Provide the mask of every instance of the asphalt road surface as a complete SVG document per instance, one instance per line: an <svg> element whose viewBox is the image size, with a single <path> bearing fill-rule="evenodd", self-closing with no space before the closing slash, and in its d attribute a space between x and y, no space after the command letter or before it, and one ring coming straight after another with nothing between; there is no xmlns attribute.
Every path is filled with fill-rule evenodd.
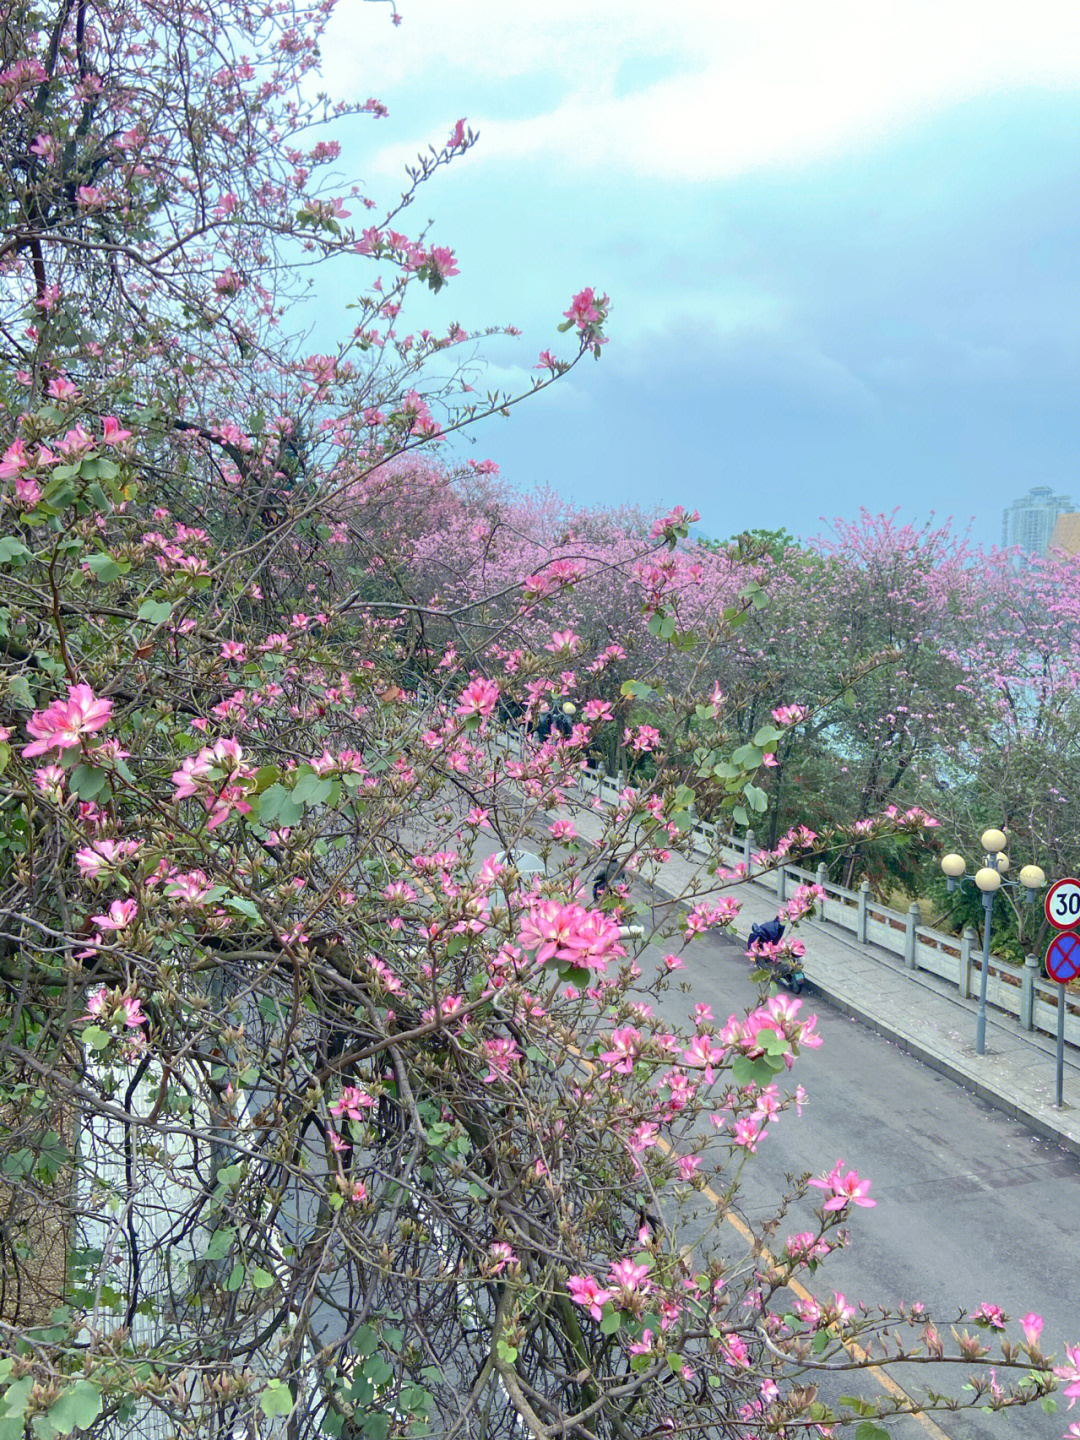
<svg viewBox="0 0 1080 1440"><path fill-rule="evenodd" d="M871 1304L921 1301L934 1313L942 1330L963 1311L989 1300L1014 1318L1033 1311L1044 1316L1043 1344L1063 1357L1064 1341L1080 1342L1080 1160L1040 1137L805 990L803 1005L817 1015L823 1046L802 1053L791 1075L810 1095L801 1117L789 1112L780 1118L743 1172L741 1211L750 1222L770 1216L788 1173L823 1172L839 1158L871 1180L876 1206L853 1213L851 1247L832 1256L806 1284L828 1299L832 1288ZM662 1012L685 1020L699 1001L710 1003L719 1022L752 1006L757 992L740 944L713 936L690 945L685 956L685 993L669 992L660 1005ZM1060 1436L1067 1426L1063 1401L1056 1416L1047 1416L1037 1405L1003 1415L939 1415L937 1424L951 1440ZM963 1372L952 1370L939 1387L956 1390ZM902 1380L915 1389L926 1376L911 1370ZM800 1227L794 1211L780 1236Z"/></svg>
<svg viewBox="0 0 1080 1440"><path fill-rule="evenodd" d="M803 1052L789 1078L802 1084L810 1098L800 1118L792 1111L780 1117L743 1171L740 1208L749 1223L772 1216L788 1174L823 1173L839 1159L872 1181L873 1209L857 1209L851 1219L852 1244L834 1255L805 1283L826 1300L838 1289L851 1301L889 1307L921 1300L942 1330L984 1301L997 1305L1013 1320L1032 1311L1044 1316L1043 1348L1064 1360L1064 1343L1080 1342L1080 1158L1053 1145L806 990L801 998L807 1011L817 1014L822 1047ZM685 1023L698 1002L709 1002L719 1023L754 1006L758 995L741 942L711 934L688 946L678 980L657 1006L660 1012ZM907 1419L894 1428L901 1440L1059 1440L1071 1419L1059 1394L1057 1415L1046 1415L1038 1404L1002 1414L976 1412ZM939 1374L911 1366L896 1376L913 1394L926 1384L958 1394L965 1374L958 1366ZM871 1380L860 1384L823 1382L821 1395L874 1392ZM646 949L639 962L648 976L670 945ZM805 1227L794 1209L781 1227L780 1236ZM498 845L477 847L476 860ZM994 1351L993 1334L981 1332Z"/></svg>

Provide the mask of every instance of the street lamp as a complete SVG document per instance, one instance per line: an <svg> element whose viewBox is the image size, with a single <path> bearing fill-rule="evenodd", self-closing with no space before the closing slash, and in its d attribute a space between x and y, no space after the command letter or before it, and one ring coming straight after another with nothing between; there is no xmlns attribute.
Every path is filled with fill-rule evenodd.
<svg viewBox="0 0 1080 1440"><path fill-rule="evenodd" d="M985 1053L987 991L994 896L1000 888L1024 888L1028 904L1035 904L1037 892L1046 886L1046 875L1038 865L1024 865L1015 881L1004 880L1011 863L1004 849L1007 842L1006 836L1001 830L992 828L983 832L980 841L984 854L984 863L971 878L981 895L985 913L982 964L975 1047L979 1056ZM956 852L942 856L941 867L947 878L948 892L953 892L964 877L966 868L964 857Z"/></svg>

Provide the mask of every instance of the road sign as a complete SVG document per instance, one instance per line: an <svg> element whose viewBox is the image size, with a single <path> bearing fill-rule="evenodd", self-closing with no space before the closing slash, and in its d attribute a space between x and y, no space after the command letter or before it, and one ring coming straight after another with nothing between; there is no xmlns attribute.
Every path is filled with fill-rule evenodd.
<svg viewBox="0 0 1080 1440"><path fill-rule="evenodd" d="M1073 932L1067 932L1054 937L1047 950L1045 959L1046 969L1050 978L1063 986L1080 975L1080 934Z"/></svg>
<svg viewBox="0 0 1080 1440"><path fill-rule="evenodd" d="M1067 877L1056 881L1049 889L1044 900L1044 909L1046 917L1050 924L1061 931L1080 927L1080 879Z"/></svg>

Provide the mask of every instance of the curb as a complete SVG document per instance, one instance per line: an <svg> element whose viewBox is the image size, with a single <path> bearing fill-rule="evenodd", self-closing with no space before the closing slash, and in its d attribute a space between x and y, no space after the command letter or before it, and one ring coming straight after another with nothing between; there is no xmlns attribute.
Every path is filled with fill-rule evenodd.
<svg viewBox="0 0 1080 1440"><path fill-rule="evenodd" d="M1080 1157L1080 1139L1061 1130L1037 1114L1005 1096L958 1065L926 1047L906 1033L892 1026L886 1021L827 988L807 973L805 989L820 996L836 1009L892 1042L934 1071L955 1082L1009 1117L1020 1121L1042 1138L1048 1140Z"/></svg>

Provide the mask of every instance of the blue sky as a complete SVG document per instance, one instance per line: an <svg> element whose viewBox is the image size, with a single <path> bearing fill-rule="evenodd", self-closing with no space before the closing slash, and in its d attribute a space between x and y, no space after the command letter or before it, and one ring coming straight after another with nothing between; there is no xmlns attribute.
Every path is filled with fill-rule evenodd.
<svg viewBox="0 0 1080 1440"><path fill-rule="evenodd" d="M905 518L952 515L987 545L999 538L1001 508L1033 484L1048 483L1080 500L1080 62L1080 10L947 0L873 4L692 0L671 8L636 0L550 0L527 8L495 0L401 0L402 26L389 24L389 7L342 0L325 50L327 79L334 94L376 95L390 107L389 119L349 129L348 160L375 197L393 196L404 163L463 116L481 133L478 147L425 188L410 228L434 216L431 240L454 247L461 272L433 302L441 322L517 324L523 337L491 346L487 386L518 387L555 331L571 293L590 283L613 298L606 353L504 421L488 421L464 454L494 458L517 485L549 484L583 502L697 506L705 532L721 536L759 525L817 534L823 517L899 507Z"/></svg>

